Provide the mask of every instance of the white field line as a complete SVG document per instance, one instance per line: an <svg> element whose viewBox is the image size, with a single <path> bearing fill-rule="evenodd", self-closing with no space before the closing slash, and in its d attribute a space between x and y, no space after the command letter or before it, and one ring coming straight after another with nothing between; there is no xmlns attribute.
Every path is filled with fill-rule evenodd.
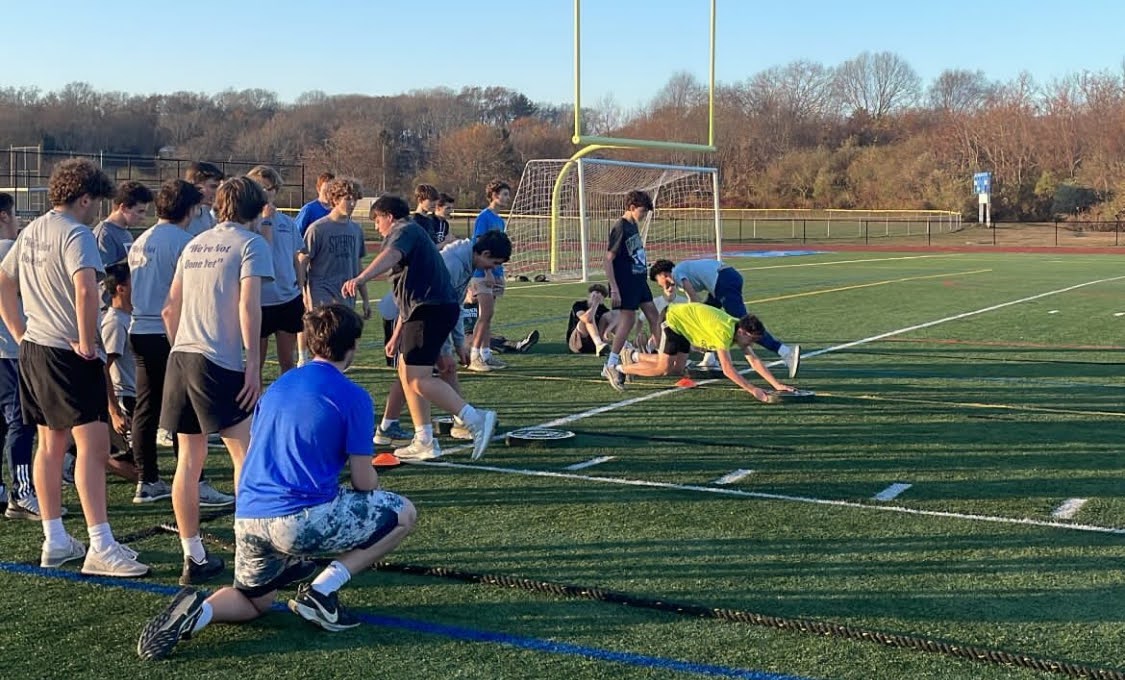
<svg viewBox="0 0 1125 680"><path fill-rule="evenodd" d="M1087 502L1087 499L1081 498L1070 498L1065 501L1056 508L1052 513L1052 517L1059 519L1072 519Z"/></svg>
<svg viewBox="0 0 1125 680"><path fill-rule="evenodd" d="M911 515L973 521L1062 529L1114 535L1125 535L1125 528L1109 527L1042 520L918 509L899 506L826 499L811 497L747 491L725 487L705 486L611 477L602 477L571 473L435 461L419 461L418 465L483 472L584 481L597 483L682 491L688 491L736 497L802 503L826 506L890 512Z"/></svg>
<svg viewBox="0 0 1125 680"><path fill-rule="evenodd" d="M738 469L727 474L713 481L712 484L721 485L727 485L732 484L742 479L751 474L754 471L747 469Z"/></svg>
<svg viewBox="0 0 1125 680"><path fill-rule="evenodd" d="M859 346L887 338L994 311L1022 303L1028 302L1094 285L1125 279L1125 275L1094 280L1001 303L886 332L802 354L802 360ZM534 428L557 428L581 420L661 397L681 392L693 388L673 387L666 390L654 391L635 397L597 407L532 426ZM447 454L461 452L471 449L471 445L466 444L448 449L443 453ZM695 386L701 386L718 382L726 378L713 378L698 381ZM779 359L765 365L771 368L784 363ZM748 368L741 371L745 373L752 370Z"/></svg>
<svg viewBox="0 0 1125 680"><path fill-rule="evenodd" d="M615 459L615 456L600 456L565 467L564 469L570 471L575 471L595 466L609 461Z"/></svg>
<svg viewBox="0 0 1125 680"><path fill-rule="evenodd" d="M913 486L912 484L906 483L894 483L874 496L873 495L873 500L880 501L888 501L892 500Z"/></svg>

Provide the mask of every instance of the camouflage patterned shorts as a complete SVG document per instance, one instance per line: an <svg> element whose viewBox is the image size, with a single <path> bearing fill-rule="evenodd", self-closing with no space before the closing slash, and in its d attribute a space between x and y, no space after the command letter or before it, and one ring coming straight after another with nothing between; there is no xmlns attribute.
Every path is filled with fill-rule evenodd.
<svg viewBox="0 0 1125 680"><path fill-rule="evenodd" d="M303 558L320 554L335 555L356 549L369 547L384 537L399 524L399 514L405 506L405 498L382 490L363 492L342 488L335 499L288 516L259 519L236 519L234 525L236 540L235 563L235 588L253 593L252 598L275 589L270 587L287 567L301 562Z"/></svg>

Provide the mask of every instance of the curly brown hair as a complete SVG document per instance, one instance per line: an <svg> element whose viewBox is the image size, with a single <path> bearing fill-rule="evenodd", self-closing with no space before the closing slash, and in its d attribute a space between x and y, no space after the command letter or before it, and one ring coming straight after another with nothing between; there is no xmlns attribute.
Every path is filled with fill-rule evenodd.
<svg viewBox="0 0 1125 680"><path fill-rule="evenodd" d="M330 181L325 190L325 195L330 205L334 205L339 200L343 198L348 197L358 200L363 198L363 194L361 186L359 182L353 179L343 178L337 178Z"/></svg>
<svg viewBox="0 0 1125 680"><path fill-rule="evenodd" d="M48 197L53 206L70 206L83 196L88 195L93 199L107 199L114 196L116 188L106 173L93 161L82 158L74 158L63 161L54 167L49 180Z"/></svg>

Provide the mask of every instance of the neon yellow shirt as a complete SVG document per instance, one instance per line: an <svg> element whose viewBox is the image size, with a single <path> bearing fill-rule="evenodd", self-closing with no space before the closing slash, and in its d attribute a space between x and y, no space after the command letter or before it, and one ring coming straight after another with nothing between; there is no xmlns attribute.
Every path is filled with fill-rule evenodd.
<svg viewBox="0 0 1125 680"><path fill-rule="evenodd" d="M694 346L711 351L730 348L734 343L735 330L738 320L719 309L702 303L670 304L666 312L665 321L668 327L685 338Z"/></svg>

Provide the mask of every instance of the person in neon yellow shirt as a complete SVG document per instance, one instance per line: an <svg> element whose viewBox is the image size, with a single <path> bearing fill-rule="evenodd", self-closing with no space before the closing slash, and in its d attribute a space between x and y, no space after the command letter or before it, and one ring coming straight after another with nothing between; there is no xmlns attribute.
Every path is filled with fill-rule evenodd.
<svg viewBox="0 0 1125 680"><path fill-rule="evenodd" d="M731 359L730 348L736 346L741 349L753 370L777 391L790 391L795 388L779 382L749 346L760 340L765 332L764 324L755 316L748 314L738 319L715 307L701 303L670 304L665 310L659 352L655 354L623 353L620 371L627 376L656 377L683 373L689 352L693 346L716 353L724 375L738 386L764 402L768 397L766 392L750 384L735 368Z"/></svg>

